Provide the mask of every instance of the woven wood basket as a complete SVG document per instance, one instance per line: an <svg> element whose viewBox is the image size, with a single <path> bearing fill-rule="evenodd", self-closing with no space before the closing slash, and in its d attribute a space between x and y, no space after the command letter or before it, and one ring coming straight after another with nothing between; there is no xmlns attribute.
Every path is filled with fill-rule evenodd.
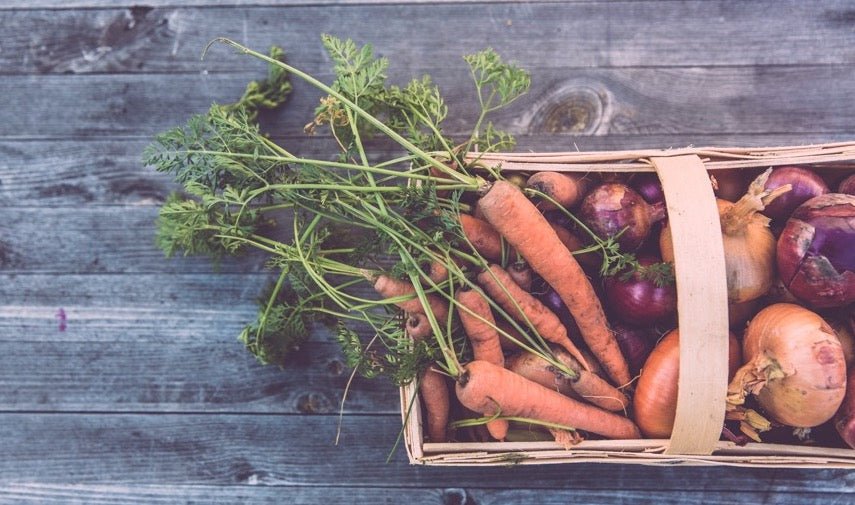
<svg viewBox="0 0 855 505"><path fill-rule="evenodd" d="M482 161L501 166L503 171L622 172L656 172L661 180L673 235L680 335L680 365L677 411L671 439L611 440L584 441L569 449L552 442L424 443L422 435L422 415L414 384L400 390L405 444L411 463L429 465L470 466L596 462L659 465L727 465L769 467L822 467L855 468L855 450L763 443L752 443L742 446L719 440L724 417L727 384L728 310L724 255L717 207L708 174L725 169L761 170L772 166L791 165L810 166L822 171L838 171L842 174L855 170L855 142L768 148L689 148L685 149L597 152L495 154L478 155Z"/></svg>

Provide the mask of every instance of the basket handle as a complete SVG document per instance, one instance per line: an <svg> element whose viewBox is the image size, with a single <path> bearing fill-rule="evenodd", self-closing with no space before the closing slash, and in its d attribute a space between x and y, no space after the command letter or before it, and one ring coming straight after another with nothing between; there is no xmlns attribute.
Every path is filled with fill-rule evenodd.
<svg viewBox="0 0 855 505"><path fill-rule="evenodd" d="M708 455L714 451L720 436L725 414L726 393L728 382L728 315L727 288L723 244L717 205L705 167L697 154L662 157L652 157L651 161L661 181L668 211L668 218L673 240L676 283L678 295L678 325L680 330L678 396L674 427L665 454Z"/></svg>

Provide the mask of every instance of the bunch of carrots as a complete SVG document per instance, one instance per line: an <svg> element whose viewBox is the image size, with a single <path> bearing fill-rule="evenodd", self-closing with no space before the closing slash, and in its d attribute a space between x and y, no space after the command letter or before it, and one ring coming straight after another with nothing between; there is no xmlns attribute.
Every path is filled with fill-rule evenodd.
<svg viewBox="0 0 855 505"><path fill-rule="evenodd" d="M328 85L283 61L281 50L266 56L225 38L219 41L269 63L269 79L250 85L240 103L212 107L209 112L157 137L145 154L145 164L170 174L185 187L183 193L171 196L160 211L157 241L166 253L205 254L216 258L254 248L264 252L279 276L260 305L258 319L246 327L239 338L262 363L278 363L305 339L312 324L330 323L355 374L389 376L398 384L416 381L425 412L427 440L437 442L460 438L462 428L475 426L496 440L509 440L512 426L541 427L557 439L576 441L584 434L617 439L637 439L643 435L632 418L632 390L638 366L629 363L616 334L611 307L603 308L603 279L655 281L650 293L674 288L667 263L640 261L630 225L647 233L664 211L640 202L631 215L612 216L608 204L594 200L625 191L619 186L590 174L531 173L523 177L481 157L486 153L511 149L514 139L484 120L491 113L514 102L528 90L529 75L489 49L466 57L480 110L471 135L460 143L446 137L441 126L449 110L435 85L426 76L401 87L385 84L386 60L372 56L371 48L325 35L323 42L335 66L336 79ZM306 157L274 142L260 131L256 119L260 108L280 106L286 99L291 75L306 81L324 94L306 132L328 128L339 155L333 160ZM404 150L399 157L377 161L367 149L365 139L381 137ZM290 239L281 239L282 221L290 221ZM364 295L366 283L374 296ZM584 218L591 206L594 218Z"/></svg>

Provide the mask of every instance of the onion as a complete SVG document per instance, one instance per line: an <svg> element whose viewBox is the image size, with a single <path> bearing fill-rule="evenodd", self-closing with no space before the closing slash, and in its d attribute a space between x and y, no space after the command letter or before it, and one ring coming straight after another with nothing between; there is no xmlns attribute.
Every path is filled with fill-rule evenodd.
<svg viewBox="0 0 855 505"><path fill-rule="evenodd" d="M835 417L834 424L837 431L846 444L855 449L855 370L850 371L847 383L847 392Z"/></svg>
<svg viewBox="0 0 855 505"><path fill-rule="evenodd" d="M728 201L734 202L744 195L747 189L748 183L746 179L744 171L737 169L713 170L710 175L714 191L717 197Z"/></svg>
<svg viewBox="0 0 855 505"><path fill-rule="evenodd" d="M619 323L613 323L611 328L615 336L621 351L627 361L632 375L637 375L653 349L655 340L653 330L649 328L639 328L633 327Z"/></svg>
<svg viewBox="0 0 855 505"><path fill-rule="evenodd" d="M677 292L673 282L661 284L636 271L628 276L621 273L604 278L604 292L607 303L614 315L624 322L636 326L651 326L676 314L677 300ZM638 259L639 264L645 267L661 262L657 257L645 256Z"/></svg>
<svg viewBox="0 0 855 505"><path fill-rule="evenodd" d="M582 220L594 233L604 239L620 234L616 239L623 251L634 251L638 249L650 233L652 225L665 217L665 209L664 204L650 205L636 192L624 184L616 183L606 183L598 186L584 198L579 212Z"/></svg>
<svg viewBox="0 0 855 505"><path fill-rule="evenodd" d="M831 419L841 404L845 392L846 374L843 349L834 331L819 315L799 305L779 303L768 306L760 311L749 323L743 339L744 366L738 371L728 387L728 403L732 406L741 405L748 394L755 395L759 404L776 422L798 428L815 427Z"/></svg>
<svg viewBox="0 0 855 505"><path fill-rule="evenodd" d="M766 190L772 190L790 184L792 189L768 204L762 212L774 221L785 221L798 206L812 198L829 192L829 188L821 177L811 170L796 166L784 166L773 169L765 185Z"/></svg>
<svg viewBox="0 0 855 505"><path fill-rule="evenodd" d="M855 174L852 174L838 184L837 192L840 193L852 195L855 195Z"/></svg>
<svg viewBox="0 0 855 505"><path fill-rule="evenodd" d="M850 323L840 320L831 321L831 325L835 332L842 347L844 355L844 359L848 370L855 364L855 337L852 332L851 323L855 322L855 316L850 316Z"/></svg>
<svg viewBox="0 0 855 505"><path fill-rule="evenodd" d="M581 333L572 315L557 292L552 288L547 286L544 291L535 296L553 312L557 315L560 321L565 327L571 340L581 349L588 348L581 336ZM541 291L542 288L537 290Z"/></svg>
<svg viewBox="0 0 855 505"><path fill-rule="evenodd" d="M810 199L797 209L788 221L777 243L777 264L780 277L790 292L802 302L817 308L841 307L855 301L855 196L835 193L830 193Z"/></svg>
<svg viewBox="0 0 855 505"><path fill-rule="evenodd" d="M741 303L761 297L771 288L774 278L775 250L775 238L768 226L769 218L759 213L770 202L788 190L787 186L765 191L764 186L772 169L769 169L752 182L748 192L738 202L734 203L719 199L717 201L721 222L729 303ZM660 249L664 260L673 262L673 245L669 228L666 224L660 236ZM686 241L692 237L685 237Z"/></svg>
<svg viewBox="0 0 855 505"><path fill-rule="evenodd" d="M729 326L733 329L739 329L758 311L760 299L756 299L738 303L729 303L728 308Z"/></svg>
<svg viewBox="0 0 855 505"><path fill-rule="evenodd" d="M643 366L633 401L636 423L646 438L670 438L676 413L679 370L679 332L676 328L664 336L652 352ZM734 335L729 332L729 377L739 365L740 359L739 345Z"/></svg>
<svg viewBox="0 0 855 505"><path fill-rule="evenodd" d="M635 190L648 204L663 204L665 200L663 190L658 176L654 173L641 173L632 176L629 182L631 188Z"/></svg>

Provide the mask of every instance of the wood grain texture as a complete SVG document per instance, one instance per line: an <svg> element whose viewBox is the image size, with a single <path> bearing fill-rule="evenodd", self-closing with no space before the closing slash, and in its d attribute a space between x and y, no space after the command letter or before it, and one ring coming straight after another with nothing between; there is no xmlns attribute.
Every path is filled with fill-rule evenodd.
<svg viewBox="0 0 855 505"><path fill-rule="evenodd" d="M547 68L534 70L532 91L511 107L493 116L496 125L514 133L635 134L760 134L784 130L789 133L851 133L855 118L855 109L848 97L855 96L855 70L852 66L755 67L578 69L571 71ZM0 93L8 101L0 113L0 137L12 138L123 137L147 137L181 124L192 114L204 112L213 101L228 102L239 96L246 82L257 75L210 74L206 75L150 75L8 76L0 81ZM466 71L463 67L438 69L433 75L451 105L451 115L444 125L449 134L460 134L471 129L476 114L473 90L461 83ZM297 136L311 119L320 94L297 82L295 92L284 110L266 118L271 134ZM391 82L402 82L413 75L390 70ZM74 100L44 100L44 96L74 96Z"/></svg>
<svg viewBox="0 0 855 505"><path fill-rule="evenodd" d="M0 207L26 206L30 207L125 206L159 206L170 193L181 188L168 175L155 172L152 168L141 166L140 154L149 141L145 139L66 140L0 141ZM563 133L517 135L517 151L554 151L577 150L590 151L659 148L677 148L691 146L746 146L799 145L850 140L855 137L854 133L759 134L720 133L716 134L586 135ZM298 146L302 155L324 159L332 154L330 138L301 137L273 137L281 145ZM369 148L376 159L389 159L401 153L392 146L373 144Z"/></svg>
<svg viewBox="0 0 855 505"><path fill-rule="evenodd" d="M124 486L181 484L233 486L250 483L264 485L337 487L351 483L362 488L393 486L408 489L445 487L482 488L487 481L494 489L595 490L612 492L650 490L658 492L689 490L710 492L783 493L820 493L827 498L853 492L855 475L845 470L770 470L718 467L652 467L617 465L563 465L521 466L513 468L431 468L408 465L402 450L395 451L391 464L385 463L400 428L400 416L351 415L344 418L339 446L333 444L338 421L337 416L295 415L149 414L68 414L0 413L0 439L7 441L0 463L0 484L35 485L67 484Z"/></svg>
<svg viewBox="0 0 855 505"><path fill-rule="evenodd" d="M168 5L190 5L183 2L145 2L140 6L87 10L40 10L0 11L0 23L6 28L0 62L0 73L124 73L228 71L253 69L251 62L230 51L216 51L203 63L199 57L203 47L216 36L228 37L261 50L275 43L285 48L294 63L314 73L329 66L318 37L322 33L331 33L374 44L379 54L391 56L399 65L415 69L427 64L435 68L459 62L463 52L490 45L511 60L557 68L588 67L811 64L844 64L852 61L855 35L850 28L851 5L844 0L810 3L788 0L736 4L724 1L656 2L488 2L474 8L471 2L325 2L316 5L282 4L276 7L216 7L216 2L202 8L175 8ZM93 3L87 7L115 5ZM674 36L679 31L692 37ZM30 8L41 2L26 2Z"/></svg>
<svg viewBox="0 0 855 505"><path fill-rule="evenodd" d="M484 505L534 502L544 505L554 505L570 503L594 503L606 505L633 503L680 504L689 503L704 503L712 505L729 505L733 503L733 494L727 491L690 491L553 489L546 493L541 490L506 490L481 487L450 487L402 488L389 485L369 488L345 486L330 488L311 486L256 486L251 485L225 486L148 486L11 484L0 487L0 504L30 505L43 504L88 505L94 503L103 505L185 503L228 504L281 504L284 499L295 505L326 503L349 503L356 495L365 503L411 503L445 505ZM770 494L759 492L740 492L740 496L756 504L805 505L834 502L842 503L852 497L847 492L818 493L794 492Z"/></svg>

